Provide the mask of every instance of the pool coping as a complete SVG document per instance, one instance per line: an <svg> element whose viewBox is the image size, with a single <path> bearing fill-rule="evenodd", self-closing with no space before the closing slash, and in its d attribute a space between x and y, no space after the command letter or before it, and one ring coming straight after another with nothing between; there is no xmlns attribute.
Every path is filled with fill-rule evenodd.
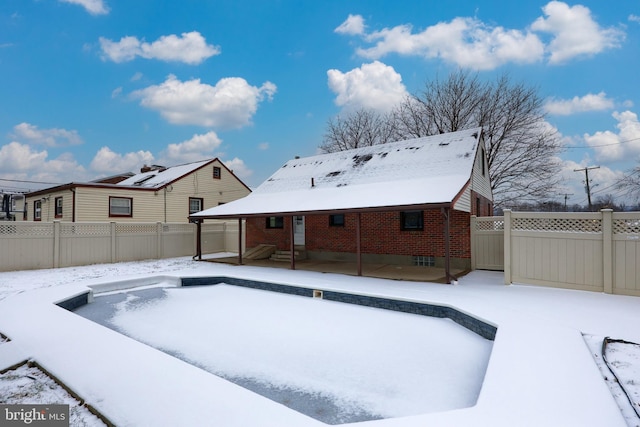
<svg viewBox="0 0 640 427"><path fill-rule="evenodd" d="M108 286L131 287L135 280L70 286L66 289L43 289L0 302L0 325L12 341L0 347L0 361L2 361L3 347L41 364L117 424L148 424L165 425L188 422L199 424L210 418L212 407L221 426L320 426L325 424L292 411L196 368L107 329L53 305L83 295L91 299L94 292L108 292ZM482 390L475 406L458 410L359 423L357 427L414 427L426 425L457 426L461 425L524 426L552 425L627 426L601 377L579 331L541 319L532 322L503 314L480 311L479 317L498 327ZM322 288L323 292L341 292L347 290L349 294L387 299L398 282L390 282L386 292L364 292L360 289L342 289L338 286L321 287L314 284L307 289ZM62 331L44 322L37 325L16 321L25 310L37 310L43 313L42 318L55 317L54 325L65 325ZM414 297L398 296L396 300L444 305L442 297L430 301L418 292L412 292ZM169 405L182 415L188 412L187 418L176 418L173 411L152 414L140 409L141 405L150 409ZM147 285L168 280L171 286L181 286L175 276L148 276ZM580 384L569 383L562 378L569 371L580 373L583 378ZM165 376L168 371L182 379L179 383L159 383L156 378ZM74 354L74 360L82 366L95 367L80 372L65 361L70 353ZM549 348L556 348L573 355L571 360L557 359ZM453 305L459 310L477 314L473 304L457 302ZM125 390L124 395L110 393L102 389L100 383ZM131 351L145 356L138 361L126 356ZM203 394L217 396L214 404L201 398ZM144 395L146 400L126 398L135 389L135 396ZM548 387L549 378L554 378L555 387ZM251 274L240 274L241 278L253 279ZM132 376L138 380L131 384Z"/></svg>

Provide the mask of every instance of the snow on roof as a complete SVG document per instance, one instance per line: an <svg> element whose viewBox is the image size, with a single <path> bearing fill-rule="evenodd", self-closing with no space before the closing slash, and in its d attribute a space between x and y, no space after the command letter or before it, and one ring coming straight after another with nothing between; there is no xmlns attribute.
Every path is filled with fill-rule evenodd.
<svg viewBox="0 0 640 427"><path fill-rule="evenodd" d="M133 186L147 188L157 188L172 182L181 177L190 173L204 165L212 161L212 159L205 160L191 163L153 170L147 172L136 174L116 184L120 186Z"/></svg>
<svg viewBox="0 0 640 427"><path fill-rule="evenodd" d="M461 131L320 155L290 160L249 195L244 198L197 213L191 216L200 217L252 215L272 213L295 213L393 206L450 203L470 179L482 128L476 128Z"/></svg>

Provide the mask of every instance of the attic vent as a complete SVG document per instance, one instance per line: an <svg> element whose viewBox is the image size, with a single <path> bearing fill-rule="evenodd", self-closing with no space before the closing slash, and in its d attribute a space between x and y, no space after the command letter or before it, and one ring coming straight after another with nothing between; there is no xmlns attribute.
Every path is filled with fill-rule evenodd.
<svg viewBox="0 0 640 427"><path fill-rule="evenodd" d="M334 177L339 175L343 172L341 171L333 171L335 172L331 172L326 175L326 177Z"/></svg>
<svg viewBox="0 0 640 427"><path fill-rule="evenodd" d="M447 142L443 141L444 142L441 142L437 145L442 146L447 146L451 143Z"/></svg>
<svg viewBox="0 0 640 427"><path fill-rule="evenodd" d="M361 155L355 155L353 158L353 167L357 167L361 166L365 163L372 159L373 156L370 154L359 156Z"/></svg>

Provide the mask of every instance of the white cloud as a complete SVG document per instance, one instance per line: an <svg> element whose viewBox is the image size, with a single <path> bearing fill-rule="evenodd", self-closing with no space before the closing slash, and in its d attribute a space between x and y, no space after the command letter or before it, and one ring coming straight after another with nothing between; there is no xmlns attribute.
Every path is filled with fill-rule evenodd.
<svg viewBox="0 0 640 427"><path fill-rule="evenodd" d="M215 132L211 131L205 134L196 134L191 139L178 143L169 144L162 154L161 164L173 164L187 163L215 157L214 151L221 145L222 141Z"/></svg>
<svg viewBox="0 0 640 427"><path fill-rule="evenodd" d="M220 53L220 48L206 43L205 38L197 31L180 34L182 36L172 35L162 36L157 40L151 43L144 42L133 36L122 37L118 43L103 37L98 38L103 54L103 59L109 59L115 62L121 62L130 61L138 57L149 59L156 59L164 61L173 61L196 65L201 63L206 59Z"/></svg>
<svg viewBox="0 0 640 427"><path fill-rule="evenodd" d="M84 7L87 12L93 15L100 15L109 13L109 9L106 5L103 0L59 0L60 2L74 4Z"/></svg>
<svg viewBox="0 0 640 427"><path fill-rule="evenodd" d="M632 14L630 16L629 14L628 20L632 22L640 23L640 16Z"/></svg>
<svg viewBox="0 0 640 427"><path fill-rule="evenodd" d="M13 171L11 172L36 170L43 165L48 155L47 151L35 151L28 145L14 141L0 147L0 169L4 172Z"/></svg>
<svg viewBox="0 0 640 427"><path fill-rule="evenodd" d="M112 99L119 98L122 93L123 89L122 87L118 87L112 91L111 96Z"/></svg>
<svg viewBox="0 0 640 427"><path fill-rule="evenodd" d="M269 143L267 142L263 142L258 145L259 150L260 150L264 151L269 149Z"/></svg>
<svg viewBox="0 0 640 427"><path fill-rule="evenodd" d="M348 110L353 109L365 108L385 112L391 109L408 95L400 74L396 72L393 68L378 61L366 64L345 73L334 69L328 71L328 84L331 90L337 94L335 101L336 105L343 107Z"/></svg>
<svg viewBox="0 0 640 427"><path fill-rule="evenodd" d="M143 75L141 72L136 72L130 79L131 82L137 81L141 79L142 79Z"/></svg>
<svg viewBox="0 0 640 427"><path fill-rule="evenodd" d="M411 25L402 25L370 33L363 39L367 42L376 44L372 48L357 48L357 53L365 58L377 59L391 53L421 56L428 58L439 58L462 67L482 70L493 69L508 62L531 63L539 61L543 58L544 46L534 33L489 26L474 18L456 18L451 21L438 23L418 33L413 33Z"/></svg>
<svg viewBox="0 0 640 427"><path fill-rule="evenodd" d="M627 110L623 112L614 112L612 115L617 122L616 126L618 133L607 131L598 131L592 135L584 134L584 139L589 146L593 147L598 161L617 161L640 156L640 125L637 114Z"/></svg>
<svg viewBox="0 0 640 427"><path fill-rule="evenodd" d="M224 165L234 173L239 179L245 180L250 177L253 173L253 171L247 167L243 160L236 157L230 160L223 160Z"/></svg>
<svg viewBox="0 0 640 427"><path fill-rule="evenodd" d="M619 46L625 35L622 31L616 28L602 28L592 17L589 9L580 5L570 7L564 2L552 1L542 8L545 16L537 18L529 28L519 29L510 29L497 25L492 25L471 17L457 17L447 22L439 22L415 33L412 26L408 24L366 33L364 19L359 15L351 15L334 31L341 34L358 35L370 46L357 48L356 53L360 56L371 59L379 59L391 53L409 56L421 56L427 58L437 58L461 67L479 70L491 70L508 63L527 64L546 60L550 63L559 64L575 57L592 55ZM537 33L551 33L551 41L547 47Z"/></svg>
<svg viewBox="0 0 640 427"><path fill-rule="evenodd" d="M57 147L71 145L78 145L83 143L83 142L76 130L69 130L56 128L46 129L40 129L36 126L28 123L23 122L15 126L13 136L21 141L36 144L41 144L50 147Z"/></svg>
<svg viewBox="0 0 640 427"><path fill-rule="evenodd" d="M267 81L260 87L251 86L242 78L234 77L221 79L214 87L200 82L200 78L183 82L177 79L174 75L170 75L164 83L151 86L133 93L133 97L141 99L140 104L147 108L158 111L165 119L174 124L191 124L209 127L238 128L251 124L251 118L257 112L258 103L266 98L271 100L277 89L273 83Z"/></svg>
<svg viewBox="0 0 640 427"><path fill-rule="evenodd" d="M565 100L549 99L545 105L545 109L549 114L556 115L570 115L581 112L596 111L608 110L614 108L614 103L612 99L606 97L604 91L597 94L592 94L590 93L581 97L575 97L569 100Z"/></svg>
<svg viewBox="0 0 640 427"><path fill-rule="evenodd" d="M154 163L154 157L151 152L142 150L135 152L131 152L123 154L116 153L106 146L100 149L96 154L90 164L90 168L97 173L108 174L114 174L128 172L136 172L145 164L150 164Z"/></svg>
<svg viewBox="0 0 640 427"><path fill-rule="evenodd" d="M86 170L80 165L79 165L70 153L65 153L54 159L48 160L48 152L45 150L39 151L34 149L27 144L23 144L19 142L14 141L0 147L0 169L5 177L13 179L23 179L32 181L49 182L53 184L86 179ZM34 184L24 184L32 189Z"/></svg>
<svg viewBox="0 0 640 427"><path fill-rule="evenodd" d="M339 34L353 35L357 35L364 34L365 29L364 20L361 15L353 15L349 14L347 19L338 27L333 31Z"/></svg>
<svg viewBox="0 0 640 427"><path fill-rule="evenodd" d="M548 48L551 53L549 62L553 64L563 63L575 57L590 56L601 52L606 49L618 47L625 36L621 30L614 28L601 28L597 22L592 18L590 9L581 5L570 6L563 2L557 1L552 1L543 7L543 13L547 16L538 18L531 26L532 30L550 33L554 36Z"/></svg>

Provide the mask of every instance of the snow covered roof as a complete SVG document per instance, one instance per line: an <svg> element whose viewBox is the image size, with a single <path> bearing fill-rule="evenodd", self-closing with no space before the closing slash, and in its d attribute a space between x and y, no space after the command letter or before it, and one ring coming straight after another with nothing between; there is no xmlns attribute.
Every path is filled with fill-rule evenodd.
<svg viewBox="0 0 640 427"><path fill-rule="evenodd" d="M133 186L147 188L157 188L168 184L196 170L210 162L211 162L215 159L209 159L201 161L180 165L164 168L154 169L147 172L136 174L131 177L117 183L118 186Z"/></svg>
<svg viewBox="0 0 640 427"><path fill-rule="evenodd" d="M333 211L451 203L471 178L476 152L481 136L481 127L467 130L326 154L290 160L249 195L241 199L196 213L192 217L217 218L266 215L271 214L301 214L322 211Z"/></svg>

